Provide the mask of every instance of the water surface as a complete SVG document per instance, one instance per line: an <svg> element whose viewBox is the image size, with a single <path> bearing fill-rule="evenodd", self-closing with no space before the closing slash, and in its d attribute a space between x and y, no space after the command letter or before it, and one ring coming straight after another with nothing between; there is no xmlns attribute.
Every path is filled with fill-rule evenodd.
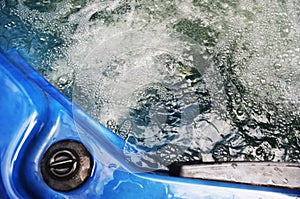
<svg viewBox="0 0 300 199"><path fill-rule="evenodd" d="M207 0L203 1L197 0L155 0L149 1L121 0L117 1L95 0L50 0L46 1L26 0L1 0L0 44L3 49L15 48L45 77L66 95L90 114L117 134L127 141L128 145L142 149L133 157L131 151L132 147L125 148L124 153L133 164L146 168L164 168L174 161L233 161L238 160L300 162L300 94L300 2L296 0Z"/></svg>

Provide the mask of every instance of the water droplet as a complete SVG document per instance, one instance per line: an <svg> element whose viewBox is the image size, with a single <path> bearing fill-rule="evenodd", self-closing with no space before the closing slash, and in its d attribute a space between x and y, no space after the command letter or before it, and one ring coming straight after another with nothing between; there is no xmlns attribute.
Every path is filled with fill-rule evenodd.
<svg viewBox="0 0 300 199"><path fill-rule="evenodd" d="M284 184L288 184L288 179L286 178L284 178L283 181Z"/></svg>
<svg viewBox="0 0 300 199"><path fill-rule="evenodd" d="M235 169L236 169L238 165L236 164L238 163L232 163L231 166Z"/></svg>
<svg viewBox="0 0 300 199"><path fill-rule="evenodd" d="M113 163L112 163L108 165L108 168L112 169L116 169L117 167L117 165Z"/></svg>

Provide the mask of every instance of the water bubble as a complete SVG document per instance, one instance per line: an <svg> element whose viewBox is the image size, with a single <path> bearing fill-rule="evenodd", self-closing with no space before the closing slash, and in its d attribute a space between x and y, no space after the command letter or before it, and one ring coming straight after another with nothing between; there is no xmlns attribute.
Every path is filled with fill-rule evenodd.
<svg viewBox="0 0 300 199"><path fill-rule="evenodd" d="M135 136L133 143L154 148L170 142L173 149L179 146L181 152L176 155L166 148L165 154L170 153L170 159L188 160L193 150L212 154L215 160L231 160L235 158L270 160L274 151L284 148L293 142L292 130L298 122L283 122L289 119L289 115L299 115L298 90L299 43L298 24L295 7L283 2L271 2L267 1L234 3L214 1L190 1L184 2L170 1L142 2L130 1L109 2L97 1L64 1L19 2L17 6L10 9L9 19L2 23L1 45L17 48L29 58L29 62L43 74L47 74L47 78L65 93L72 92L73 99L101 122L106 123L110 129L125 139ZM288 161L299 161L294 148L286 151L284 158ZM205 127L214 133L205 136ZM259 139L268 140L270 146L262 143ZM276 146L279 139L285 145ZM189 146L181 146L188 142L192 147L188 150ZM217 147L219 140L223 146ZM191 129L195 134L189 136ZM223 133L224 137L220 136L219 131ZM278 139L273 140L274 134Z"/></svg>
<svg viewBox="0 0 300 199"><path fill-rule="evenodd" d="M229 151L229 148L226 146L221 144L217 144L217 146L216 144L212 151L212 157L213 157L215 161L219 162L224 161L229 161L231 159Z"/></svg>
<svg viewBox="0 0 300 199"><path fill-rule="evenodd" d="M111 119L109 120L108 120L106 124L107 128L108 128L112 131L116 133L118 132L119 127L117 125L115 120Z"/></svg>

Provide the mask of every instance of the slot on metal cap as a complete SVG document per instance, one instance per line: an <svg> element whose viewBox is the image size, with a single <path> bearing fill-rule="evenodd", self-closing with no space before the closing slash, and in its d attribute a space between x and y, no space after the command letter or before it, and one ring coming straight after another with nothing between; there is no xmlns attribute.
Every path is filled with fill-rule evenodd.
<svg viewBox="0 0 300 199"><path fill-rule="evenodd" d="M50 146L44 155L40 165L42 176L47 185L53 189L59 191L70 191L79 187L90 177L92 169L92 159L91 155L84 145L78 141L72 140L62 140Z"/></svg>

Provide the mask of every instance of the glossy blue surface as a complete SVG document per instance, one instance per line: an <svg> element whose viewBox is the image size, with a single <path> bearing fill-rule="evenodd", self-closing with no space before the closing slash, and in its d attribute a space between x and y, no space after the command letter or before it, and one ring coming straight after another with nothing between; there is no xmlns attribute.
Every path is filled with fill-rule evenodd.
<svg viewBox="0 0 300 199"><path fill-rule="evenodd" d="M1 51L0 56L0 156L1 163L0 178L0 198L129 198L205 198L296 198L300 196L299 190L294 190L253 186L209 181L186 179L141 172L131 167L123 153L126 143L121 139L92 118L71 102L35 71L19 56L17 52L12 50L8 52ZM72 139L81 141L92 154L94 163L92 175L84 185L75 190L68 192L58 192L53 190L44 183L40 171L39 165L44 153L51 144L63 139Z"/></svg>

